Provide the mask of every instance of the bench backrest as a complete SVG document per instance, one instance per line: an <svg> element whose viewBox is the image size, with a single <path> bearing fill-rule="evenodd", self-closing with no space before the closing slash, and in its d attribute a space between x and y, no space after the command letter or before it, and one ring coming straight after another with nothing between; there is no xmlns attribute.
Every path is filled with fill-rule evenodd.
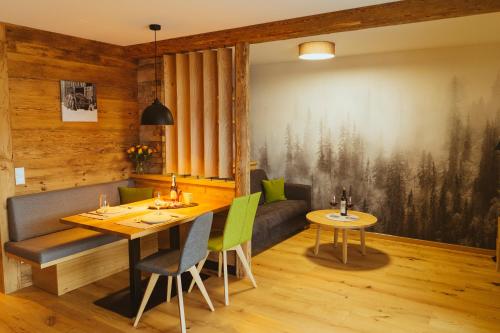
<svg viewBox="0 0 500 333"><path fill-rule="evenodd" d="M262 180L266 180L268 179L266 173L263 169L256 169L250 171L250 192L251 194L259 192L263 193L261 194L259 201L259 205L262 205L265 201L265 193L262 186Z"/></svg>
<svg viewBox="0 0 500 333"><path fill-rule="evenodd" d="M77 187L66 189L12 197L7 199L9 234L11 241L20 241L64 230L72 227L59 222L60 218L96 209L99 204L99 194L106 194L110 205L118 205L120 202L118 190L118 186L132 186L132 180L124 180L106 183Z"/></svg>

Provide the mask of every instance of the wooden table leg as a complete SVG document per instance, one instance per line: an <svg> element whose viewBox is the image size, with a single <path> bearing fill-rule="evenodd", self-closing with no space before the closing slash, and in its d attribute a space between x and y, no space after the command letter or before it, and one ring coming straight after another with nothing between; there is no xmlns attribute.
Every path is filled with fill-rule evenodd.
<svg viewBox="0 0 500 333"><path fill-rule="evenodd" d="M321 225L319 223L318 226L316 237L316 242L314 252L315 255L318 255L319 250L320 240Z"/></svg>
<svg viewBox="0 0 500 333"><path fill-rule="evenodd" d="M347 257L348 239L348 229L343 229L343 263L346 264L347 262Z"/></svg>
<svg viewBox="0 0 500 333"><path fill-rule="evenodd" d="M365 238L365 230L366 229L362 228L360 230L360 235L361 247L362 255L366 255L366 251Z"/></svg>
<svg viewBox="0 0 500 333"><path fill-rule="evenodd" d="M336 228L334 228L334 247L337 247L338 239L338 229Z"/></svg>

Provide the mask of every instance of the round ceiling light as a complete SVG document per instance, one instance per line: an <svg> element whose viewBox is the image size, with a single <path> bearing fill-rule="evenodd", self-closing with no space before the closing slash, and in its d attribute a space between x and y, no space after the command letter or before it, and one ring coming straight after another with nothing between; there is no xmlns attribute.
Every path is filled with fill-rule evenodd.
<svg viewBox="0 0 500 333"><path fill-rule="evenodd" d="M299 44L299 58L305 60L321 60L330 59L335 56L335 45L333 42L323 41L310 41L312 42L307 42Z"/></svg>

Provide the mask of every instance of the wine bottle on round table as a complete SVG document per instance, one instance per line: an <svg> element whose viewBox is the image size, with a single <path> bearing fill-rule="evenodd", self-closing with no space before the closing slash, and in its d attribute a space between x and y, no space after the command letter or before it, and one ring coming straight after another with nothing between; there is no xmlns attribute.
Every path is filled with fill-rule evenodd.
<svg viewBox="0 0 500 333"><path fill-rule="evenodd" d="M340 215L345 216L347 216L347 200L346 189L344 188L343 187L342 194L340 201Z"/></svg>

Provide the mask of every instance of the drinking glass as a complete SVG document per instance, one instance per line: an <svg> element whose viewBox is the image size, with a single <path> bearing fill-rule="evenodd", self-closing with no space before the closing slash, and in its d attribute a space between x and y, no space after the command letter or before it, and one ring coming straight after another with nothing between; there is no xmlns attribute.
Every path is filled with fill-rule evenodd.
<svg viewBox="0 0 500 333"><path fill-rule="evenodd" d="M156 194L155 195L154 204L157 210L157 214L160 215L160 207L162 206L163 202L161 198L161 193L162 192L158 191L154 193Z"/></svg>
<svg viewBox="0 0 500 333"><path fill-rule="evenodd" d="M330 203L331 206L334 207L338 204L336 200L336 196L334 194Z"/></svg>
<svg viewBox="0 0 500 333"><path fill-rule="evenodd" d="M105 194L100 194L99 197L99 207L102 212L105 212L109 206L108 200L107 199L107 195Z"/></svg>

